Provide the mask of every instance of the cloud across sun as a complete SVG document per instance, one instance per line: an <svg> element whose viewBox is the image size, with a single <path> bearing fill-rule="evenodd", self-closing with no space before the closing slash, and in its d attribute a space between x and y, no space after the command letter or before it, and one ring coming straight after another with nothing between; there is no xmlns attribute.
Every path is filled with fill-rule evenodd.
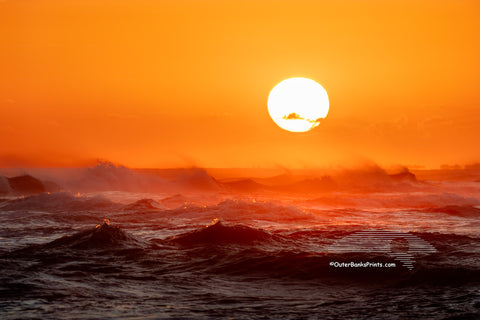
<svg viewBox="0 0 480 320"><path fill-rule="evenodd" d="M324 119L327 115L329 110L329 100L326 90L318 83L310 79L297 77L284 80L274 87L270 93L268 100L268 111L273 121L281 128L293 132L303 132L311 130L320 124L320 119Z"/></svg>

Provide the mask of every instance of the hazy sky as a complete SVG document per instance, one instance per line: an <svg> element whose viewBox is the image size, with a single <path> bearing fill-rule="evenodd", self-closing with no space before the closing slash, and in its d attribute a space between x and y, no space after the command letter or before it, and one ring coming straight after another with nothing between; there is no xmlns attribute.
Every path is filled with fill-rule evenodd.
<svg viewBox="0 0 480 320"><path fill-rule="evenodd" d="M389 1L380 0L362 1L194 1L128 0L96 1L2 0L0 4L0 166L77 166L99 158L134 167L204 166L209 167L270 167L274 166L315 167L367 159L386 165L395 164L436 166L480 161L478 142L480 135L480 2L475 0ZM308 77L323 85L330 97L330 114L316 129L306 133L291 133L277 127L267 113L268 92L279 82L291 77Z"/></svg>

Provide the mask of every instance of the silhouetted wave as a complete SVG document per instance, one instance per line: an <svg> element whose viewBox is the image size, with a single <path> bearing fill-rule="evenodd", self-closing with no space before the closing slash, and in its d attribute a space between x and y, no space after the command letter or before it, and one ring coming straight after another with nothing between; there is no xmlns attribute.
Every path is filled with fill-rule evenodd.
<svg viewBox="0 0 480 320"><path fill-rule="evenodd" d="M138 210L145 211L154 210L165 209L165 207L158 202L152 199L141 199L133 203L129 204L124 207L124 210L140 211Z"/></svg>
<svg viewBox="0 0 480 320"><path fill-rule="evenodd" d="M77 232L71 235L67 235L45 244L28 246L28 247L15 251L11 254L18 255L18 254L27 255L31 253L35 255L53 251L62 252L69 250L121 249L138 246L139 242L133 237L118 227L110 225L109 219L105 219L103 223L96 226L96 227Z"/></svg>
<svg viewBox="0 0 480 320"><path fill-rule="evenodd" d="M205 226L205 227L188 233L175 236L169 240L171 241L185 246L210 245L214 245L229 244L233 243L238 244L248 244L256 242L260 242L271 241L279 238L273 235L272 235L265 231L241 225L227 226L217 220L210 225Z"/></svg>
<svg viewBox="0 0 480 320"><path fill-rule="evenodd" d="M98 225L94 228L77 233L71 236L66 236L52 242L47 245L46 248L57 247L61 247L75 249L86 249L109 248L115 248L127 246L137 242L136 240L118 227L110 226L109 221L107 220L100 225Z"/></svg>

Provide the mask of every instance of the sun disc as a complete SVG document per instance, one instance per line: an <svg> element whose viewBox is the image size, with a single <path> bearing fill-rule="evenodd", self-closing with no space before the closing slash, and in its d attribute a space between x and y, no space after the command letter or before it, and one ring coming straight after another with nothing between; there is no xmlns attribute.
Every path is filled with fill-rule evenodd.
<svg viewBox="0 0 480 320"><path fill-rule="evenodd" d="M320 124L320 120L327 116L329 109L329 100L326 90L319 84L311 79L303 78L291 78L283 81L276 85L271 91L268 98L268 111L273 121L281 128L293 132L303 132L308 131L316 127Z"/></svg>

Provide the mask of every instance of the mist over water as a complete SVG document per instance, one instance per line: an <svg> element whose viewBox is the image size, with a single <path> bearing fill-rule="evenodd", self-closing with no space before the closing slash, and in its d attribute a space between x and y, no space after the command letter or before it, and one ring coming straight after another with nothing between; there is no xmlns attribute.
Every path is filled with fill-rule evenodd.
<svg viewBox="0 0 480 320"><path fill-rule="evenodd" d="M287 174L265 177L246 176L216 179L203 169L158 170L142 171L102 163L93 168L58 170L36 170L21 172L20 178L7 172L0 179L0 266L0 318L5 319L52 318L83 319L106 318L149 318L196 319L200 318L281 319L392 318L477 319L480 311L480 185L476 178L457 181L420 179L408 170L390 173L377 166L312 175ZM350 243L351 251L341 253L330 250L336 243L353 235L380 230L401 236L397 238L378 238L365 249L362 243ZM408 239L418 237L436 249L433 253L419 253ZM409 270L397 257L408 254L414 267ZM345 267L350 264L372 264L362 267Z"/></svg>

